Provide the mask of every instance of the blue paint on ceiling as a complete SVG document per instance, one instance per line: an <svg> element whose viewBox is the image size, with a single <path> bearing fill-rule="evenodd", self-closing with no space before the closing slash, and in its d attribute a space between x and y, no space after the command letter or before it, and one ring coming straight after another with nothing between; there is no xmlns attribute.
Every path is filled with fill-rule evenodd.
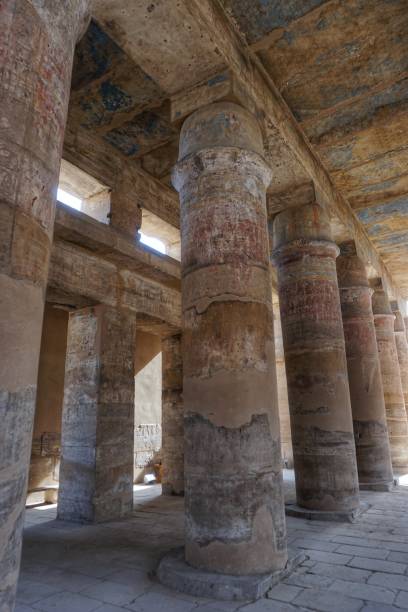
<svg viewBox="0 0 408 612"><path fill-rule="evenodd" d="M76 90L102 77L111 67L113 63L125 60L126 56L119 46L104 32L94 20L91 20L88 30L77 46L75 54L73 71L72 86L72 90Z"/></svg>
<svg viewBox="0 0 408 612"><path fill-rule="evenodd" d="M101 84L100 88L100 92L103 104L106 110L113 112L131 107L134 103L133 98L120 88L111 81L107 80Z"/></svg>
<svg viewBox="0 0 408 612"><path fill-rule="evenodd" d="M383 202L371 207L356 211L358 218L365 224L382 222L392 217L399 216L403 217L408 216L408 195L404 195L390 201Z"/></svg>
<svg viewBox="0 0 408 612"><path fill-rule="evenodd" d="M106 134L104 139L119 150L126 156L132 156L138 154L143 154L170 140L175 134L175 130L168 122L158 115L149 111L141 113L130 121Z"/></svg>
<svg viewBox="0 0 408 612"><path fill-rule="evenodd" d="M301 17L315 8L327 2L326 0L223 0L224 6L231 11L241 30L246 36L249 43L253 43L261 39L267 34L273 30L279 28L285 28L293 21Z"/></svg>

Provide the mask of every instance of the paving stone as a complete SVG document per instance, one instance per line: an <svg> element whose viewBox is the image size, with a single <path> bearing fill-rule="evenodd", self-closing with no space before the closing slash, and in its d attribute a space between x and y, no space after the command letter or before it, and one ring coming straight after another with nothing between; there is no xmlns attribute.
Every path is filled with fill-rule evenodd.
<svg viewBox="0 0 408 612"><path fill-rule="evenodd" d="M385 549L367 547L363 547L348 545L342 545L337 548L336 552L355 556L361 556L369 558L381 559L383 560L387 558L389 551Z"/></svg>
<svg viewBox="0 0 408 612"><path fill-rule="evenodd" d="M156 593L146 593L138 598L130 604L126 605L126 609L127 609L137 612L189 612L197 607L194 602L175 597L171 597Z"/></svg>
<svg viewBox="0 0 408 612"><path fill-rule="evenodd" d="M33 612L34 608L24 604L21 604L17 603L14 609L14 612Z"/></svg>
<svg viewBox="0 0 408 612"><path fill-rule="evenodd" d="M395 593L389 590L378 586L374 586L366 584L361 584L356 582L337 580L327 589L330 591L334 591L345 594L345 595L379 603L385 603L390 604L394 601Z"/></svg>
<svg viewBox="0 0 408 612"><path fill-rule="evenodd" d="M76 593L66 592L62 592L51 596L33 605L33 608L45 612L92 612L101 606L101 602Z"/></svg>
<svg viewBox="0 0 408 612"><path fill-rule="evenodd" d="M277 600L284 602L291 602L301 591L301 589L294 586L282 583L272 588L267 594L267 598Z"/></svg>
<svg viewBox="0 0 408 612"><path fill-rule="evenodd" d="M401 612L401 608L398 608L392 605L373 603L375 602L370 602L362 608L361 612Z"/></svg>
<svg viewBox="0 0 408 612"><path fill-rule="evenodd" d="M326 552L331 552L338 548L338 544L330 542L323 540L319 540L311 538L298 538L291 542L291 547L298 548L314 550Z"/></svg>
<svg viewBox="0 0 408 612"><path fill-rule="evenodd" d="M315 611L324 612L359 612L364 602L354 598L347 597L337 592L325 592L312 589L305 589L293 602L293 604L298 604L302 606L308 607Z"/></svg>
<svg viewBox="0 0 408 612"><path fill-rule="evenodd" d="M395 575L387 573L376 572L368 579L368 583L370 584L387 587L387 588L408 591L408 577L403 575Z"/></svg>
<svg viewBox="0 0 408 612"><path fill-rule="evenodd" d="M394 603L397 607L405 609L408 609L408 593L405 591L401 591L397 596L397 597Z"/></svg>
<svg viewBox="0 0 408 612"><path fill-rule="evenodd" d="M136 584L132 586L127 584L121 584L116 582L106 581L102 581L99 585L90 587L83 590L82 594L93 598L105 603L109 603L122 606L131 602L137 597L145 592L146 588L145 584L140 585Z"/></svg>
<svg viewBox="0 0 408 612"><path fill-rule="evenodd" d="M294 574L290 575L285 581L285 584L288 584L303 587L315 587L325 588L329 587L333 583L333 579L326 577L321 574L304 573L300 574ZM334 566L337 568L340 566Z"/></svg>
<svg viewBox="0 0 408 612"><path fill-rule="evenodd" d="M28 580L21 580L19 583L17 593L17 600L19 603L30 604L37 602L61 590L51 585L44 584L40 582Z"/></svg>
<svg viewBox="0 0 408 612"><path fill-rule="evenodd" d="M387 560L400 563L408 564L408 553L404 552L396 552L392 551L387 558Z"/></svg>
<svg viewBox="0 0 408 612"><path fill-rule="evenodd" d="M309 570L310 573L335 579L363 582L370 576L371 572L366 570L353 568L346 566L340 566L332 564L318 563Z"/></svg>
<svg viewBox="0 0 408 612"><path fill-rule="evenodd" d="M307 612L303 607L295 606L289 603L285 603L266 599L261 599L255 602L239 608L239 612Z"/></svg>
<svg viewBox="0 0 408 612"><path fill-rule="evenodd" d="M394 573L397 574L404 574L407 566L403 564L381 560L374 559L363 557L354 557L349 564L350 566L374 571Z"/></svg>
<svg viewBox="0 0 408 612"><path fill-rule="evenodd" d="M352 558L352 556L314 550L309 550L308 555L311 559L317 562L329 563L341 565L346 565Z"/></svg>

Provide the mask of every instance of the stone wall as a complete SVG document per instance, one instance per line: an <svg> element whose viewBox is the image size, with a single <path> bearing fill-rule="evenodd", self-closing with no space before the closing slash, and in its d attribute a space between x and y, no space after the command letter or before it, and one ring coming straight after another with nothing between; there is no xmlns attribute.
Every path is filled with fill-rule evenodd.
<svg viewBox="0 0 408 612"><path fill-rule="evenodd" d="M28 502L43 502L45 493L32 491L37 488L58 487L60 456L62 408L63 403L64 379L68 318L68 312L57 309L46 303L44 316L38 378L37 396L28 489L29 493Z"/></svg>
<svg viewBox="0 0 408 612"><path fill-rule="evenodd" d="M137 330L136 338L135 361L135 434L134 457L134 482L142 482L145 473L154 471L154 465L161 462L161 452L162 430L161 426L162 414L162 373L161 340L159 336Z"/></svg>

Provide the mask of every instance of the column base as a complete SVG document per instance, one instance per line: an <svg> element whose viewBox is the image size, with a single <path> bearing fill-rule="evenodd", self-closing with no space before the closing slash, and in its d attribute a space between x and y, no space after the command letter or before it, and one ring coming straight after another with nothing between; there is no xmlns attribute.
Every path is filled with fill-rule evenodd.
<svg viewBox="0 0 408 612"><path fill-rule="evenodd" d="M369 509L369 504L364 503L360 503L360 505L357 509L349 511L326 511L312 510L305 508L303 508L295 504L285 504L285 514L288 516L310 520L345 522L353 523L359 516Z"/></svg>
<svg viewBox="0 0 408 612"><path fill-rule="evenodd" d="M296 567L306 559L307 555L299 551L289 551L289 557L285 568L269 574L236 576L207 571L194 568L185 562L183 547L169 552L161 560L158 567L157 574L159 581L166 586L175 590L189 594L193 596L229 601L239 600L244 601L254 601L264 596L267 591L289 575Z"/></svg>
<svg viewBox="0 0 408 612"><path fill-rule="evenodd" d="M365 491L384 492L388 492L392 491L395 486L395 481L391 481L393 482L383 483L360 483L359 486L360 491Z"/></svg>

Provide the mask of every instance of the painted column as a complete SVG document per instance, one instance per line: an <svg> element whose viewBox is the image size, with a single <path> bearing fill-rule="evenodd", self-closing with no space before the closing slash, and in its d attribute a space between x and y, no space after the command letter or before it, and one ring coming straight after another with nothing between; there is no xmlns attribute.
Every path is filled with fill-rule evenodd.
<svg viewBox="0 0 408 612"><path fill-rule="evenodd" d="M400 370L402 388L406 412L408 411L408 345L404 320L398 306L398 302L394 301L391 304L391 308L395 316L394 329L396 344L398 359Z"/></svg>
<svg viewBox="0 0 408 612"><path fill-rule="evenodd" d="M395 316L392 312L387 295L383 287L381 279L376 279L372 283L374 290L372 298L372 303L383 386L388 432L391 451L391 456L393 468L408 468L408 426L402 387L394 329Z"/></svg>
<svg viewBox="0 0 408 612"><path fill-rule="evenodd" d="M0 611L5 612L13 608L19 568L22 530L32 435L45 289L53 228L56 191L69 95L74 46L85 24L87 0L67 0L63 3L40 0L3 0L0 4L0 176L1 188L0 213L0 472Z"/></svg>
<svg viewBox="0 0 408 612"><path fill-rule="evenodd" d="M376 489L387 488L393 483L393 477L387 427L384 398L371 301L372 290L369 286L364 263L357 255L354 240L340 244L341 253L337 260L337 270L343 321L354 432L360 488L372 488Z"/></svg>
<svg viewBox="0 0 408 612"><path fill-rule="evenodd" d="M133 505L134 390L134 358L136 323L134 314L104 306L98 306L71 312L69 320L62 427L62 439L58 515L58 519L85 522L98 522L121 518L131 512Z"/></svg>
<svg viewBox="0 0 408 612"><path fill-rule="evenodd" d="M332 241L329 221L324 211L315 203L288 209L278 214L274 221L273 232L273 259L277 268L279 295L291 423L298 506L311 510L353 513L359 506L359 490L343 330L335 261L340 249Z"/></svg>
<svg viewBox="0 0 408 612"><path fill-rule="evenodd" d="M263 141L258 122L246 110L233 103L214 103L195 112L184 123L181 133L179 160L173 174L173 183L180 194L181 209L182 291L183 317L183 391L185 411L185 464L186 560L191 566L232 575L258 574L282 568L287 560L275 367L266 208L266 188L270 181L271 173L263 158Z"/></svg>
<svg viewBox="0 0 408 612"><path fill-rule="evenodd" d="M184 495L184 438L183 389L183 374L181 334L162 339L162 461L163 465L162 484L163 495Z"/></svg>

